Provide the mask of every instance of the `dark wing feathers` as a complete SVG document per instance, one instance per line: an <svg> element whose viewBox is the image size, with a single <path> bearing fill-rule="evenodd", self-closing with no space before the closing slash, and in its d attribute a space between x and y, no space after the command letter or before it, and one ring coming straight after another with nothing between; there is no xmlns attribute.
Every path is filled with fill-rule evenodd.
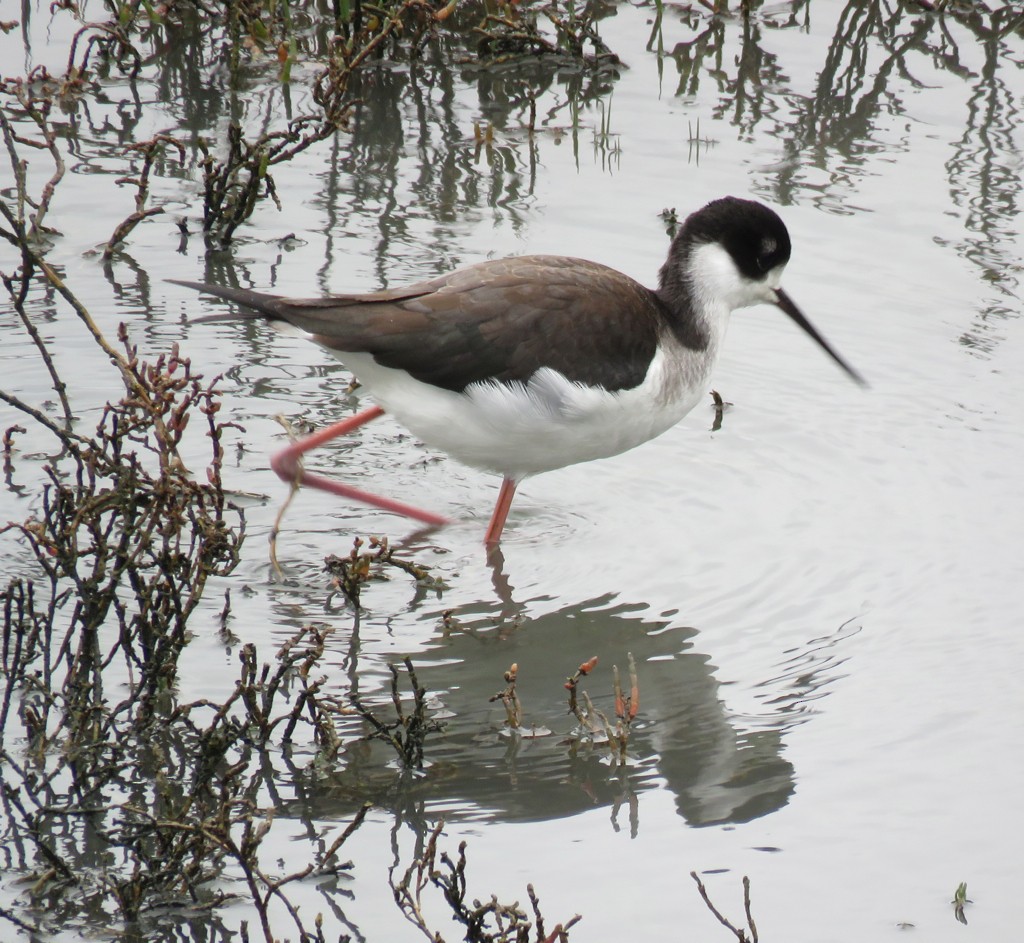
<svg viewBox="0 0 1024 943"><path fill-rule="evenodd" d="M312 334L317 342L337 352L369 352L382 365L405 370L419 380L457 392L478 381L526 382L539 368L550 367L573 381L615 390L632 388L642 382L654 354L665 317L662 305L653 292L613 269L582 260L550 256L527 256L483 263L403 289L314 299L294 299L192 282L175 282L229 300L258 312L241 316L284 320Z"/></svg>

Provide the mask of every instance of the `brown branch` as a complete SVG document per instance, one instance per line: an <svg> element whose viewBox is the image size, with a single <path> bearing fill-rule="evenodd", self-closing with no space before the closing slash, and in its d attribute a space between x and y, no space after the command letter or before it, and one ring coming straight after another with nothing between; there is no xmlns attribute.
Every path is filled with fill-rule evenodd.
<svg viewBox="0 0 1024 943"><path fill-rule="evenodd" d="M695 871L689 873L696 883L700 894L706 906L722 925L728 929L736 936L738 943L758 943L757 933L750 915L749 902L749 879L744 877L745 904L748 921L752 935L749 939L746 932L735 927L715 906L710 899L705 886Z"/></svg>

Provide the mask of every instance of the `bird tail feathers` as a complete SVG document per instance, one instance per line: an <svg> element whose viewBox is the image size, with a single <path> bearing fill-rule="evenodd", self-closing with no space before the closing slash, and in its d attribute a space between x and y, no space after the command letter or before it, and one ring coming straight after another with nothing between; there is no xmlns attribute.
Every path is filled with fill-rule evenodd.
<svg viewBox="0 0 1024 943"><path fill-rule="evenodd" d="M285 320L280 311L280 296L257 292L247 289L230 287L186 280L168 279L169 282L230 301L240 306L243 310L207 315L190 319L191 323L205 323L234 320L246 320L265 319L273 321Z"/></svg>

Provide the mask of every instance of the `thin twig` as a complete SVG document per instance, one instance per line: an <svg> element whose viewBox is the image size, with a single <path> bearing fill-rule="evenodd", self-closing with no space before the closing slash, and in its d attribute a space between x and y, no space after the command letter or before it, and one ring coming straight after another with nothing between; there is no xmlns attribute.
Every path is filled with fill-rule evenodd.
<svg viewBox="0 0 1024 943"><path fill-rule="evenodd" d="M717 918L720 923L732 932L740 943L757 943L756 936L750 942L745 932L736 928L715 906L710 899L705 886L695 871L689 873L696 883L700 894L706 905L713 915Z"/></svg>

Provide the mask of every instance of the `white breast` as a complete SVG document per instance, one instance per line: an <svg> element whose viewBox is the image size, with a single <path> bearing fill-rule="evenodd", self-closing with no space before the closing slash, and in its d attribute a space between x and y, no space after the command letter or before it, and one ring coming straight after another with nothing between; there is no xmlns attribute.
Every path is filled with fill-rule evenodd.
<svg viewBox="0 0 1024 943"><path fill-rule="evenodd" d="M703 396L720 337L705 351L691 351L670 339L658 350L641 385L615 393L571 382L549 367L539 370L526 384L487 382L473 384L460 394L411 379L405 372L381 366L368 354L343 353L338 355L366 387L377 403L426 444L445 452L464 464L518 479L573 464L618 454L660 435L686 415Z"/></svg>

